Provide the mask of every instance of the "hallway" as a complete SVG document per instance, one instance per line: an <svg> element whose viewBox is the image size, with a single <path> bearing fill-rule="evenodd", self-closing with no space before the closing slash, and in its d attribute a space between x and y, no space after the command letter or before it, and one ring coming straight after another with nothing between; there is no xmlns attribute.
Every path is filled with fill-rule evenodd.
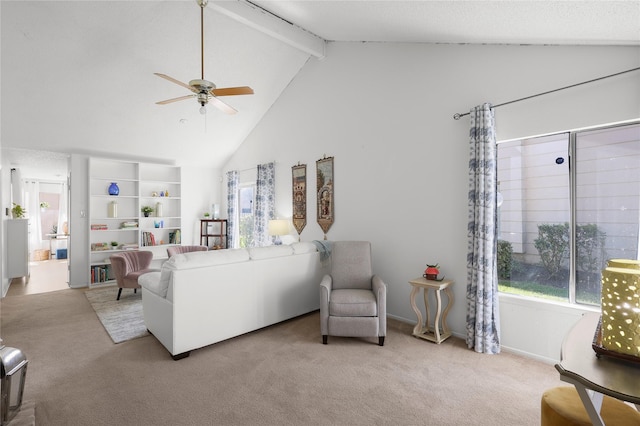
<svg viewBox="0 0 640 426"><path fill-rule="evenodd" d="M69 288L68 281L68 259L36 261L30 261L30 278L27 282L26 277L16 278L12 280L6 295L7 297L14 296L50 292Z"/></svg>

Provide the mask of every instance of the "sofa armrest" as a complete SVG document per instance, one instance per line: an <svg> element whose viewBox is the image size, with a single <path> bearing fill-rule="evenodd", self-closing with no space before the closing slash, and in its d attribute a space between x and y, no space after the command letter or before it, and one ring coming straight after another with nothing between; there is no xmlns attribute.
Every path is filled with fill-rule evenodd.
<svg viewBox="0 0 640 426"><path fill-rule="evenodd" d="M332 279L331 275L326 274L328 275L324 275L320 283L319 289L320 293L320 313L321 335L328 335L328 329L329 307L330 295L332 288Z"/></svg>
<svg viewBox="0 0 640 426"><path fill-rule="evenodd" d="M377 303L377 308L379 320L379 330L380 336L386 336L386 295L387 289L386 285L379 276L375 275L372 278L372 289L376 297Z"/></svg>
<svg viewBox="0 0 640 426"><path fill-rule="evenodd" d="M149 272L142 275L138 278L138 282L140 286L145 290L142 291L149 291L163 298L166 298L167 290L166 286L163 287L160 282L161 274L159 271L152 271L154 272Z"/></svg>

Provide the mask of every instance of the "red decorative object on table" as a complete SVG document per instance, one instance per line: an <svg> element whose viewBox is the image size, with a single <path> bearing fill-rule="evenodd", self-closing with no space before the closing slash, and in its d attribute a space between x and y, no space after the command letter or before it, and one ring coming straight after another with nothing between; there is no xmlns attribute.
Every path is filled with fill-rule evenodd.
<svg viewBox="0 0 640 426"><path fill-rule="evenodd" d="M438 278L439 270L439 265L437 264L431 265L427 264L427 267L424 272L423 277L429 280L441 281L444 279L444 275L442 278Z"/></svg>

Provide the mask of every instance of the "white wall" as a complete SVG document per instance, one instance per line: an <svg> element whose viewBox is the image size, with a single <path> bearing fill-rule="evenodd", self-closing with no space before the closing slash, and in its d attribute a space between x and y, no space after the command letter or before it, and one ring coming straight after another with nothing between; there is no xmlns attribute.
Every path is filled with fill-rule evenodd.
<svg viewBox="0 0 640 426"><path fill-rule="evenodd" d="M69 270L69 286L73 288L88 287L89 254L89 204L88 200L89 186L89 156L80 154L72 154L70 160L70 186L69 237L69 250L68 254Z"/></svg>
<svg viewBox="0 0 640 426"><path fill-rule="evenodd" d="M211 212L211 207L213 203L218 203L221 198L221 177L220 170L200 167L187 166L182 168L182 183L181 187L182 197L182 245L200 245L200 220L205 212Z"/></svg>
<svg viewBox="0 0 640 426"><path fill-rule="evenodd" d="M466 303L468 116L456 121L451 118L455 112L463 113L482 102L497 104L640 66L640 47L493 46L372 43L330 43L325 60L310 60L222 171L245 169L276 159L276 215L291 217L291 167L299 162L307 164L308 190L307 208L308 222L300 238L307 241L324 237L315 214L315 161L325 156L335 156L335 223L327 234L330 240L359 239L372 241L375 270L389 284L388 311L391 316L410 321L416 320L409 304L409 279L422 275L426 263L440 263L442 273L454 280L455 302L447 321L457 336L465 335ZM498 139L508 139L640 117L640 74L636 72L495 109ZM532 304L530 309L503 309L501 321L504 346L544 359L558 359L560 342L571 321L548 324L537 320L542 311ZM537 326L543 327L525 347L513 336ZM570 319L576 310L560 306L559 311L567 310ZM223 181L222 194L227 193Z"/></svg>
<svg viewBox="0 0 640 426"><path fill-rule="evenodd" d="M0 206L1 210L0 215L1 219L0 234L0 292L0 297L4 297L9 289L10 281L5 275L7 263L5 253L7 253L7 243L4 236L5 234L6 222L10 216L6 214L6 212L10 205L10 197L9 193L10 189L10 169L4 162L4 157L0 157Z"/></svg>
<svg viewBox="0 0 640 426"><path fill-rule="evenodd" d="M1 219L0 222L2 226L0 226L0 297L4 297L9 288L9 280L5 278L6 262L6 242L4 237L5 221L7 217L4 210L7 206L7 202L6 198L8 193L7 178L7 169L3 162L4 159L1 154L1 137L0 140L0 207L3 211L0 214ZM1 106L0 108L0 117L1 115ZM0 56L0 65L1 63L1 55Z"/></svg>

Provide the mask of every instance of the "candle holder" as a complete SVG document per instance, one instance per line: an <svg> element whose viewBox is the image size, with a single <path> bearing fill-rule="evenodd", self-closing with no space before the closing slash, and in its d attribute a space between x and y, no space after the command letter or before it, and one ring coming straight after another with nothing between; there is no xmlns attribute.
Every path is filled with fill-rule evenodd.
<svg viewBox="0 0 640 426"><path fill-rule="evenodd" d="M608 267L602 271L602 291L601 295L602 315L602 346L611 351L640 358L640 269Z"/></svg>

